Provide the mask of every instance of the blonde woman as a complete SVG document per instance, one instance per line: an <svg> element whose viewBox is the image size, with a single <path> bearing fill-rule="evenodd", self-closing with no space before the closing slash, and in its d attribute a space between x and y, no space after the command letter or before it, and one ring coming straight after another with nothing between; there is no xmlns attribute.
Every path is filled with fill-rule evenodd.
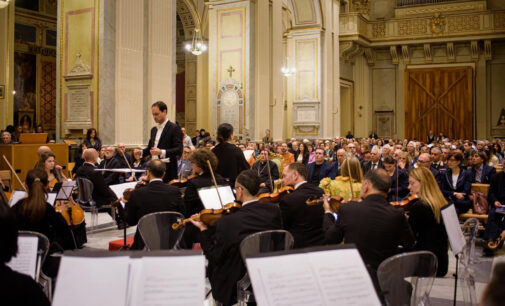
<svg viewBox="0 0 505 306"><path fill-rule="evenodd" d="M362 170L358 159L354 157L344 159L340 171L340 175L333 180L330 178L325 178L321 180L319 187L323 189L325 193L334 196L342 197L344 200L359 199L361 198ZM350 180L352 177L352 194L351 191L351 185Z"/></svg>
<svg viewBox="0 0 505 306"><path fill-rule="evenodd" d="M424 167L420 167L412 170L409 174L409 188L411 195L416 195L418 198L412 201L409 216L409 223L416 239L416 244L415 248L418 250L427 250L433 252L437 257L438 261L437 276L440 277L445 275L448 270L448 240L441 216L441 208L447 205L447 201L444 197L439 188L434 176L430 170Z"/></svg>

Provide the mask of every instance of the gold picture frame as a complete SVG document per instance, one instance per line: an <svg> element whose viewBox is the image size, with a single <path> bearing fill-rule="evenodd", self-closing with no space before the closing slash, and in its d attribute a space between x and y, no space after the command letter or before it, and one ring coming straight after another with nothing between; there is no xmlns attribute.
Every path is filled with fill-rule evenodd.
<svg viewBox="0 0 505 306"><path fill-rule="evenodd" d="M0 85L0 99L5 99L5 85Z"/></svg>

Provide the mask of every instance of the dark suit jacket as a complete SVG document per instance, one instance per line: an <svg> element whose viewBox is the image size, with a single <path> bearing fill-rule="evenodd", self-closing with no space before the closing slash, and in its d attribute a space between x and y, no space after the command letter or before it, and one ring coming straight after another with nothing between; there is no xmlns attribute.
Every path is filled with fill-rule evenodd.
<svg viewBox="0 0 505 306"><path fill-rule="evenodd" d="M113 191L109 188L100 172L94 171L95 167L85 162L77 171L76 176L79 177L83 177L88 179L92 182L94 187L92 197L98 207L104 205L109 204L117 199L117 198Z"/></svg>
<svg viewBox="0 0 505 306"><path fill-rule="evenodd" d="M177 156L180 155L183 149L182 138L182 132L180 127L174 123L168 121L165 126L163 130L158 143L157 148L164 150L166 150L166 157L170 158L170 162L166 164L166 172L165 176L163 180L167 182L177 177ZM143 156L147 156L150 155L150 150L154 145L157 132L157 127L152 127L150 134L150 139L147 147L143 151Z"/></svg>
<svg viewBox="0 0 505 306"><path fill-rule="evenodd" d="M325 244L324 234L322 226L322 221L324 213L322 204L314 205L310 206L305 203L307 199L317 199L322 197L323 193L322 189L308 183L304 183L291 193L285 196L281 199L280 206L283 222L283 228L290 232L294 238L294 248L300 248Z"/></svg>
<svg viewBox="0 0 505 306"><path fill-rule="evenodd" d="M243 153L239 148L232 144L225 142L219 144L213 148L212 152L216 155L219 161L218 166L216 172L220 174L225 178L228 178L231 187L234 188L235 179L241 171L250 169L250 166L246 160Z"/></svg>
<svg viewBox="0 0 505 306"><path fill-rule="evenodd" d="M456 188L453 188L452 170L450 169L440 174L440 188L444 196L449 202L453 202L458 214L464 213L471 208L472 203L468 196L470 195L471 189L471 175L470 171L465 169L461 168L460 173L457 180ZM465 193L465 197L462 201L453 196L455 192L461 193Z"/></svg>
<svg viewBox="0 0 505 306"><path fill-rule="evenodd" d="M242 260L240 253L240 244L244 238L251 234L262 231L281 229L281 216L280 211L277 205L268 203L250 202L236 212L225 216L218 221L215 231L211 228L201 233L202 240L201 242L202 248L209 262L208 267L208 275L212 289L213 298L226 305L236 303L237 281L241 279L246 273L246 268Z"/></svg>
<svg viewBox="0 0 505 306"><path fill-rule="evenodd" d="M505 204L505 172L500 172L493 176L490 183L490 187L487 198L489 203L488 224L487 222L484 238L489 241L490 240L495 240L502 232L505 228L505 223L503 219L503 214L496 214L496 209L495 202L497 201L501 203L502 205Z"/></svg>
<svg viewBox="0 0 505 306"><path fill-rule="evenodd" d="M260 179L260 183L265 183L266 187L261 187L259 193L269 193L274 191L270 189L270 179L266 161L263 165L261 161L258 161L253 164L252 170L259 175ZM276 163L268 160L268 164L270 168L270 174L272 181L272 185L275 180L279 179L279 171Z"/></svg>
<svg viewBox="0 0 505 306"><path fill-rule="evenodd" d="M372 161L367 162L363 163L363 175L365 174L371 169L372 165ZM377 168L385 169L384 168L384 166L382 160L379 160L378 163Z"/></svg>
<svg viewBox="0 0 505 306"><path fill-rule="evenodd" d="M128 225L133 226L137 224L141 217L151 213L165 211L175 211L184 214L184 208L180 191L177 187L171 186L159 181L150 182L146 187L141 187L131 192L130 199L125 205L126 211L126 221ZM132 247L132 249L143 249L144 244L137 229Z"/></svg>
<svg viewBox="0 0 505 306"><path fill-rule="evenodd" d="M337 170L336 169L337 164L335 163L330 163L326 161L325 160L321 167L319 174L319 181L324 178L329 177L332 179L335 179ZM310 181L314 172L315 167L316 163L314 162L312 163L307 164L306 169L307 167L307 181Z"/></svg>
<svg viewBox="0 0 505 306"><path fill-rule="evenodd" d="M364 262L376 271L379 265L384 259L401 252L407 251L413 247L414 243L414 239L403 210L395 208L387 202L386 198L380 195L370 195L361 202L345 204L340 206L337 220L330 214L325 214L323 221L323 227L325 231L326 239L328 243L339 243L343 241L356 244ZM403 245L403 250L397 247Z"/></svg>
<svg viewBox="0 0 505 306"><path fill-rule="evenodd" d="M119 163L121 168L129 168L127 163L125 160L125 159L121 153L120 155L117 151L114 155L114 159L115 157ZM124 153L124 154L128 162L133 169L133 166L131 162L131 155L127 152Z"/></svg>
<svg viewBox="0 0 505 306"><path fill-rule="evenodd" d="M14 271L3 262L0 265L0 295L2 298L2 305L26 305L49 306L50 302L37 283L30 276Z"/></svg>
<svg viewBox="0 0 505 306"><path fill-rule="evenodd" d="M408 179L408 175L406 171L399 169L397 170L399 171L395 170L395 172L391 178L391 188L389 193L388 194L388 201L398 201L406 197L409 193L408 185L409 185ZM398 197L397 199L397 195L398 193Z"/></svg>
<svg viewBox="0 0 505 306"><path fill-rule="evenodd" d="M490 166L484 164L483 167L481 175L481 183L486 184L490 184L492 177L496 174L496 170L494 167ZM476 183L476 178L475 180L476 172L475 168L471 167L471 168L466 171L469 171L471 176L471 181L472 183Z"/></svg>
<svg viewBox="0 0 505 306"><path fill-rule="evenodd" d="M98 168L103 169L110 169L123 168L121 162L113 156L112 158L108 160L106 159L102 160L98 167ZM121 173L106 171L103 172L103 177L107 185L119 184L120 183L119 178Z"/></svg>

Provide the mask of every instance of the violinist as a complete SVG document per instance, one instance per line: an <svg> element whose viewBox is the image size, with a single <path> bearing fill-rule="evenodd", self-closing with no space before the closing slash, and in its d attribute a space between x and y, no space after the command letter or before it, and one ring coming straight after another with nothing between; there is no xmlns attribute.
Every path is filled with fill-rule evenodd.
<svg viewBox="0 0 505 306"><path fill-rule="evenodd" d="M25 184L28 190L28 194L27 198L20 200L11 208L15 214L18 224L19 230L25 230L38 232L45 235L49 240L51 244L50 251L61 249L72 249L74 246L70 230L66 222L61 215L57 213L53 207L46 200L49 184L47 172L41 169L33 169L28 171Z"/></svg>
<svg viewBox="0 0 505 306"><path fill-rule="evenodd" d="M264 148L260 152L260 160L253 164L252 169L256 173L257 173L260 178L260 194L265 193L269 193L273 192L274 181L279 179L279 171L277 165L273 162L269 160L269 150Z"/></svg>
<svg viewBox="0 0 505 306"><path fill-rule="evenodd" d="M126 222L128 225L133 226L137 224L141 217L151 213L163 211L175 211L184 214L184 209L181 194L178 188L164 183L162 179L165 173L165 164L157 159L155 159L148 162L146 169L146 173L149 183L144 187L136 189L130 193L130 200L125 204ZM131 249L144 249L144 243L138 231L137 231L134 238L134 242Z"/></svg>
<svg viewBox="0 0 505 306"><path fill-rule="evenodd" d="M203 222L190 220L201 232L201 245L208 262L208 269L207 273L212 289L212 295L216 300L225 305L229 305L237 303L236 288L237 282L246 274L246 268L240 254L240 244L244 238L251 234L262 231L281 229L281 213L276 204L258 202L257 198L260 182L258 175L253 170L245 170L238 175L235 182L236 198L243 203L241 208L235 212L224 216L217 223L216 227L207 227Z"/></svg>
<svg viewBox="0 0 505 306"><path fill-rule="evenodd" d="M191 163L193 171L196 177L188 181L186 187L184 195L185 217L186 219L204 209L203 205L198 194L198 189L206 187L214 186L211 174L208 168L207 160L209 160L213 170L216 170L218 162L216 155L206 148L201 148L192 153L189 159ZM187 224L181 242L181 247L191 249L194 243L199 242L198 235L198 230L191 224ZM216 181L218 185L229 185L229 182L225 180L222 176L215 172Z"/></svg>
<svg viewBox="0 0 505 306"><path fill-rule="evenodd" d="M398 201L405 198L409 194L408 187L408 175L402 170L397 166L397 162L394 158L390 156L386 156L383 161L384 167L386 171L390 176L392 185L390 190L388 194L388 201Z"/></svg>
<svg viewBox="0 0 505 306"><path fill-rule="evenodd" d="M67 179L63 172L61 167L56 168L55 156L52 152L43 152L40 157L39 161L36 166L47 173L50 189L52 189L56 183L61 182Z"/></svg>
<svg viewBox="0 0 505 306"><path fill-rule="evenodd" d="M416 239L415 250L427 250L433 252L437 257L438 261L437 276L442 277L448 272L448 239L444 224L441 219L440 209L447 204L447 200L443 196L431 171L423 167L419 167L411 171L409 175L409 190L412 195L417 195L418 198L412 201L408 221Z"/></svg>
<svg viewBox="0 0 505 306"><path fill-rule="evenodd" d="M307 174L306 167L301 163L296 162L288 165L283 172L283 186L293 186L295 190L281 199L280 206L282 213L283 227L294 236L294 248L300 248L325 244L322 226L323 211L322 204L318 204L309 206L305 203L309 199L318 199L322 197L323 193L322 189L307 182Z"/></svg>

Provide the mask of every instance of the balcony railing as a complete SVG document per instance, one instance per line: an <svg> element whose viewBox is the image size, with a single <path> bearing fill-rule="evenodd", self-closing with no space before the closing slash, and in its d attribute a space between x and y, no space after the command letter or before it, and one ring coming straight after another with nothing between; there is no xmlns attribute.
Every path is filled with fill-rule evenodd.
<svg viewBox="0 0 505 306"><path fill-rule="evenodd" d="M451 2L455 2L459 0L397 0L397 7L403 7L413 5L433 4L440 3Z"/></svg>

